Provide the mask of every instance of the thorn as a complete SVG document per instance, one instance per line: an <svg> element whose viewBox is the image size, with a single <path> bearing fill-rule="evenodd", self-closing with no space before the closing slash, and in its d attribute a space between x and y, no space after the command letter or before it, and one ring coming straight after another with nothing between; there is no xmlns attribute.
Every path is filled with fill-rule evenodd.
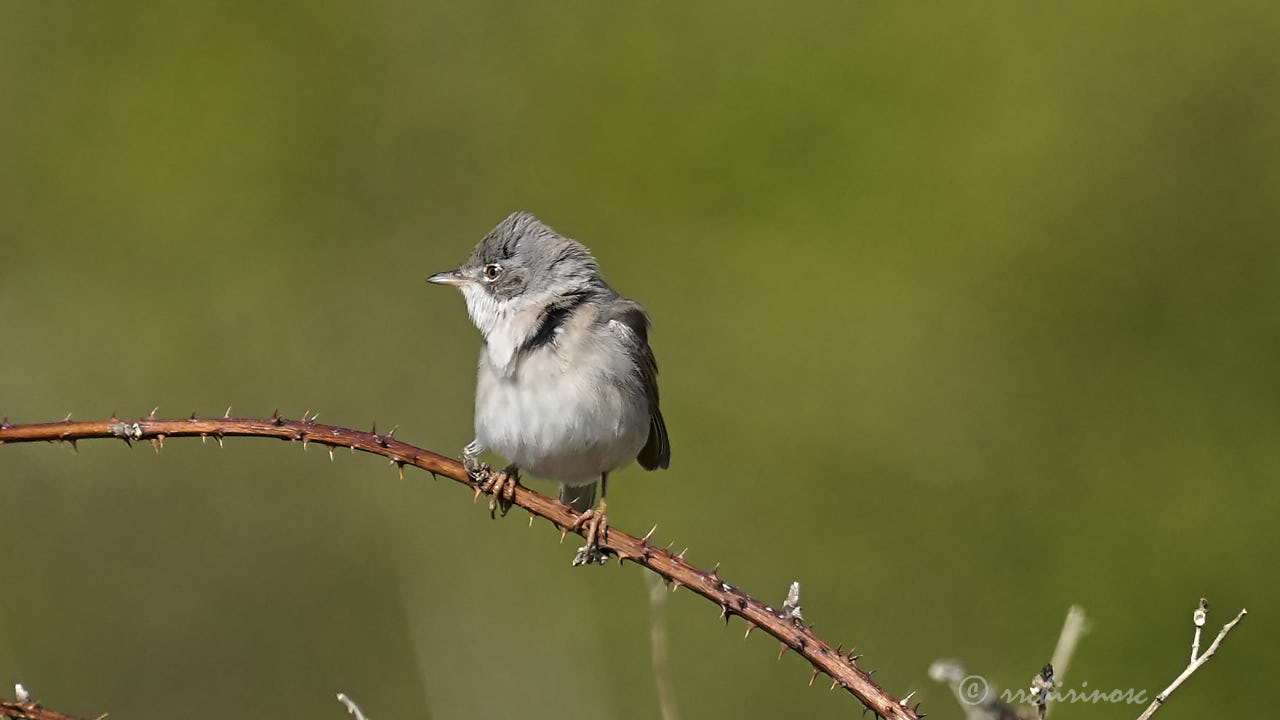
<svg viewBox="0 0 1280 720"><path fill-rule="evenodd" d="M334 446L330 445L328 448L329 459L330 459L332 463L334 460Z"/></svg>
<svg viewBox="0 0 1280 720"><path fill-rule="evenodd" d="M310 439L307 434L303 433L301 436L301 441L304 452L307 450Z"/></svg>
<svg viewBox="0 0 1280 720"><path fill-rule="evenodd" d="M376 421L372 423L372 428L371 426L370 434L374 435L376 439L377 434L376 431Z"/></svg>
<svg viewBox="0 0 1280 720"><path fill-rule="evenodd" d="M811 678L809 682L809 686L812 686L817 677L821 673L818 667L813 667L811 674Z"/></svg>
<svg viewBox="0 0 1280 720"><path fill-rule="evenodd" d="M5 428L9 427L9 424L7 416L3 416L3 418L0 418L0 428ZM114 420L114 413L112 417Z"/></svg>
<svg viewBox="0 0 1280 720"><path fill-rule="evenodd" d="M386 434L385 438L388 440L394 439L394 435L397 430L399 426L397 425Z"/></svg>
<svg viewBox="0 0 1280 720"><path fill-rule="evenodd" d="M474 487L473 498L473 503L475 503L482 492L481 488L478 484Z"/></svg>
<svg viewBox="0 0 1280 720"><path fill-rule="evenodd" d="M74 451L78 453L77 440L73 438L68 441Z"/></svg>
<svg viewBox="0 0 1280 720"><path fill-rule="evenodd" d="M674 540L673 540L669 542L667 546L665 546L664 551L669 552L674 543Z"/></svg>
<svg viewBox="0 0 1280 720"><path fill-rule="evenodd" d="M224 419L228 419L230 418L231 406L229 406L224 414Z"/></svg>
<svg viewBox="0 0 1280 720"><path fill-rule="evenodd" d="M908 707L909 700L916 694L916 691L913 691L899 701L899 705L904 708Z"/></svg>
<svg viewBox="0 0 1280 720"><path fill-rule="evenodd" d="M840 643L835 650L837 655L843 655L842 650L842 643Z"/></svg>
<svg viewBox="0 0 1280 720"><path fill-rule="evenodd" d="M158 433L156 437L158 441L160 449L163 448L164 442L167 436L163 433Z"/></svg>
<svg viewBox="0 0 1280 720"><path fill-rule="evenodd" d="M559 526L560 532L560 543L562 544L567 534L568 530L568 526Z"/></svg>
<svg viewBox="0 0 1280 720"><path fill-rule="evenodd" d="M744 640L758 627L755 623L747 620L747 625L746 630L744 634Z"/></svg>
<svg viewBox="0 0 1280 720"><path fill-rule="evenodd" d="M529 522L528 527L532 527L534 521L537 516L532 512L530 512L529 515Z"/></svg>
<svg viewBox="0 0 1280 720"><path fill-rule="evenodd" d="M71 413L69 412L64 418L62 422L65 423L69 423L71 420Z"/></svg>
<svg viewBox="0 0 1280 720"><path fill-rule="evenodd" d="M110 420L118 420L115 409L110 416ZM7 416L5 419L7 423Z"/></svg>
<svg viewBox="0 0 1280 720"><path fill-rule="evenodd" d="M273 413L270 419L273 423L278 424L279 418L278 408L273 410Z"/></svg>
<svg viewBox="0 0 1280 720"><path fill-rule="evenodd" d="M223 437L221 433L218 433L215 437L217 440L220 448L224 447L223 446Z"/></svg>
<svg viewBox="0 0 1280 720"><path fill-rule="evenodd" d="M405 463L401 461L397 461L396 463L400 480L404 480L404 467Z"/></svg>
<svg viewBox="0 0 1280 720"><path fill-rule="evenodd" d="M158 455L159 451L159 445L157 439L153 437L149 439L149 441L154 450Z"/></svg>
<svg viewBox="0 0 1280 720"><path fill-rule="evenodd" d="M834 690L837 684L838 684L838 680L834 678L833 678L832 682L829 688L829 692Z"/></svg>
<svg viewBox="0 0 1280 720"><path fill-rule="evenodd" d="M675 560L684 561L684 556L688 549L687 547L675 556Z"/></svg>
<svg viewBox="0 0 1280 720"><path fill-rule="evenodd" d="M188 419L189 421L194 422L197 420L196 415L197 414L193 411L190 415Z"/></svg>
<svg viewBox="0 0 1280 720"><path fill-rule="evenodd" d="M720 562L717 562L710 573L713 578L719 579L718 572L720 566Z"/></svg>
<svg viewBox="0 0 1280 720"><path fill-rule="evenodd" d="M654 525L641 539L642 544L648 546L650 538L656 529L656 525Z"/></svg>
<svg viewBox="0 0 1280 720"><path fill-rule="evenodd" d="M158 406L157 406L153 408L148 417L150 419L154 419L156 418L156 414L158 410ZM70 417L68 414L68 418Z"/></svg>
<svg viewBox="0 0 1280 720"><path fill-rule="evenodd" d="M785 643L780 643L780 650L778 655L778 659L781 659L784 654L791 648Z"/></svg>
<svg viewBox="0 0 1280 720"><path fill-rule="evenodd" d="M685 584L681 581L677 579L672 581L672 592L677 590Z"/></svg>
<svg viewBox="0 0 1280 720"><path fill-rule="evenodd" d="M207 434L205 433L201 433L200 437L201 437L202 444L205 444L207 440Z"/></svg>

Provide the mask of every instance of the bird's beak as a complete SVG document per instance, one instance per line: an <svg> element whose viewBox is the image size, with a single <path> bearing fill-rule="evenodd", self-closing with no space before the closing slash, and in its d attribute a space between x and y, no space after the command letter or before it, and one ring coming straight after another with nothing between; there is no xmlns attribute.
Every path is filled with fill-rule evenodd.
<svg viewBox="0 0 1280 720"><path fill-rule="evenodd" d="M447 271L440 272L426 278L427 282L434 284L452 286L462 286L468 282L460 269L455 269Z"/></svg>

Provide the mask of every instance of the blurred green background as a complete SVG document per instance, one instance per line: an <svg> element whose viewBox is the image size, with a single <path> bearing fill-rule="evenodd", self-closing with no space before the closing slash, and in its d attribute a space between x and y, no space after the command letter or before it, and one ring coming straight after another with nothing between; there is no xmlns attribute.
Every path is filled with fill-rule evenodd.
<svg viewBox="0 0 1280 720"><path fill-rule="evenodd" d="M525 208L594 249L611 284L649 307L674 455L667 473L621 472L610 490L612 524L690 549L688 557L772 603L798 578L806 615L825 639L856 645L891 692L917 691L931 717L962 717L948 690L926 677L933 659L953 656L1002 687L1021 688L1049 657L1068 604L1083 604L1093 622L1067 678L1071 687L1161 690L1185 665L1194 602L1208 595L1213 630L1244 605L1253 615L1160 714L1171 720L1270 706L1267 676L1277 665L1280 436L1280 5L1259 2L717 3L85 3L7 0L0 11L0 411L15 422L139 415L319 413L320 422L399 429L401 439L454 455L469 439L476 336L457 293L424 284L427 273L451 267L507 212ZM571 569L572 544L518 514L496 523L456 485L411 472L403 482L379 460L248 438L217 445L171 440L161 454L108 441L0 448L1 683L24 682L44 703L67 712L123 718L346 717L332 694L349 692L373 718L655 718L645 586L638 568ZM854 717L861 709L849 696L806 687L808 667L736 620L725 630L712 604L679 592L667 603L675 690L683 717ZM1138 706L1062 706L1056 717L1135 718Z"/></svg>

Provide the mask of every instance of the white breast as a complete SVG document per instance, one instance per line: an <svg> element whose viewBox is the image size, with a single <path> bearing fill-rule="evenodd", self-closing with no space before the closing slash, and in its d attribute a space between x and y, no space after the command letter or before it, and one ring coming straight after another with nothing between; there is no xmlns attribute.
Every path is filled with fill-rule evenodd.
<svg viewBox="0 0 1280 720"><path fill-rule="evenodd" d="M478 373L475 416L476 437L485 445L534 475L571 483L592 481L602 473L620 468L634 459L647 439L649 422L647 400L635 390L634 369L608 338L593 338L588 335L590 317L584 312L563 327L554 343L515 359L507 374L496 368L490 347L482 350Z"/></svg>

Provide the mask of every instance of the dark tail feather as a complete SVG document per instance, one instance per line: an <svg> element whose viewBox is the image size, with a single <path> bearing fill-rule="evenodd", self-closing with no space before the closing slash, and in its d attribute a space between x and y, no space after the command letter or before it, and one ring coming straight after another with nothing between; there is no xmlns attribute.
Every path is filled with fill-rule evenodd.
<svg viewBox="0 0 1280 720"><path fill-rule="evenodd" d="M572 486L560 484L559 499L562 503L570 506L578 513L584 512L594 507L596 494L596 483L585 485Z"/></svg>

